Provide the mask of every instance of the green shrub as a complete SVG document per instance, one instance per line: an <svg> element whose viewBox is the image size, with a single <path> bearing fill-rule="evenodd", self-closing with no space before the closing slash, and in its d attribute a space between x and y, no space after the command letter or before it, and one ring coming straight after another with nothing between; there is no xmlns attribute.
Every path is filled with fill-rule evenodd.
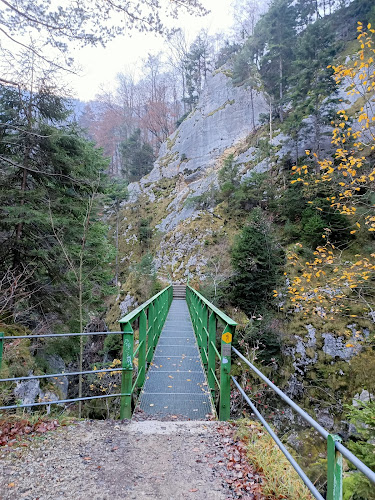
<svg viewBox="0 0 375 500"><path fill-rule="evenodd" d="M349 407L348 419L357 428L358 438L351 440L348 444L348 448L362 461L371 469L375 471L375 401L362 402L358 400L358 406L353 406ZM345 477L343 486L344 492L344 500L375 500L375 491L373 486L365 476L357 471L354 471Z"/></svg>
<svg viewBox="0 0 375 500"><path fill-rule="evenodd" d="M236 274L233 280L232 298L234 303L244 310L247 315L264 310L266 303L271 297L272 291L275 287L282 272L284 261L284 253L281 247L275 239L271 226L261 209L257 208L252 211L249 223L242 231L236 239L231 252L232 264Z"/></svg>

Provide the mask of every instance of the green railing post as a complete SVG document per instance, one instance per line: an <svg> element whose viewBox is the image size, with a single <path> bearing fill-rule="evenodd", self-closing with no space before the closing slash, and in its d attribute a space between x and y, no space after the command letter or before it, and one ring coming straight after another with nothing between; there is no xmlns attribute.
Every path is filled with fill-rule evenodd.
<svg viewBox="0 0 375 500"><path fill-rule="evenodd" d="M168 307L168 296L165 292L162 297L163 297L163 319L162 323L164 324L167 315Z"/></svg>
<svg viewBox="0 0 375 500"><path fill-rule="evenodd" d="M335 445L335 441L341 441L340 437L336 435L329 434L327 438L327 500L342 500L343 493L342 482L342 477L343 463L342 456L340 452L336 450Z"/></svg>
<svg viewBox="0 0 375 500"><path fill-rule="evenodd" d="M1 372L2 364L3 353L3 349L4 339L3 341L4 333L2 332L0 332L0 370Z"/></svg>
<svg viewBox="0 0 375 500"><path fill-rule="evenodd" d="M221 340L221 358L220 381L220 391L219 414L219 419L222 421L227 421L230 417L230 381L231 359L231 344L235 328L234 326L227 325L224 330Z"/></svg>
<svg viewBox="0 0 375 500"><path fill-rule="evenodd" d="M147 318L145 310L143 310L140 315L139 324L139 343L143 345L140 346L138 357L138 371L139 369L138 387L142 387L144 383L145 379L146 363L146 349L147 327Z"/></svg>
<svg viewBox="0 0 375 500"><path fill-rule="evenodd" d="M207 373L208 357L208 307L204 304L202 308L202 360L204 367L204 368Z"/></svg>
<svg viewBox="0 0 375 500"><path fill-rule="evenodd" d="M154 350L156 348L159 336L160 313L160 311L159 298L157 298L154 303L154 333L153 346Z"/></svg>
<svg viewBox="0 0 375 500"><path fill-rule="evenodd" d="M197 300L198 300L196 296L192 296L191 303L192 301L192 316L194 331L197 337Z"/></svg>
<svg viewBox="0 0 375 500"><path fill-rule="evenodd" d="M204 308L204 304L199 302L198 307L197 330L197 335L198 345L202 360L203 358L202 352L203 346L203 319L204 313L203 315Z"/></svg>
<svg viewBox="0 0 375 500"><path fill-rule="evenodd" d="M216 355L214 347L216 340L216 318L214 313L212 312L209 317L209 321L208 332L209 332L208 339L208 363L207 378L213 400L214 400L215 396L215 375L214 377L216 365L215 360Z"/></svg>
<svg viewBox="0 0 375 500"><path fill-rule="evenodd" d="M131 419L131 402L132 382L133 364L132 360L134 339L133 334L134 333L130 323L125 323L122 328L123 332L123 341L122 364L123 372L122 370L121 387L121 393L126 395L121 396L120 411L120 419Z"/></svg>
<svg viewBox="0 0 375 500"><path fill-rule="evenodd" d="M160 297L158 297L155 301L155 306L154 310L155 318L155 330L154 335L155 333L154 343L154 347L156 347L159 336L160 330Z"/></svg>
<svg viewBox="0 0 375 500"><path fill-rule="evenodd" d="M153 358L154 350L154 305L152 302L149 306L148 311L148 332L147 353L147 363L151 363Z"/></svg>

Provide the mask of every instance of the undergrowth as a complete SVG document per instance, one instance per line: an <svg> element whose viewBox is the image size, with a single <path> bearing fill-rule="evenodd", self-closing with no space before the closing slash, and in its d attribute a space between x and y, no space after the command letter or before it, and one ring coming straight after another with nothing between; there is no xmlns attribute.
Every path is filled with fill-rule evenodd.
<svg viewBox="0 0 375 500"><path fill-rule="evenodd" d="M266 498L273 499L313 500L313 497L300 478L297 473L273 440L260 423L255 422L244 419L236 422L238 426L238 435L246 444L248 457L251 462L264 476L266 480L262 487L262 491Z"/></svg>

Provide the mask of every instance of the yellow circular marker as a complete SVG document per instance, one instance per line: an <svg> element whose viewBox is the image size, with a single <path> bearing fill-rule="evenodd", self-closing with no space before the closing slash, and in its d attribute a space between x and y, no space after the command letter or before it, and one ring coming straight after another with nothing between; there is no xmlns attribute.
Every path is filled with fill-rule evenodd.
<svg viewBox="0 0 375 500"><path fill-rule="evenodd" d="M223 343L224 342L228 344L231 343L232 339L232 334L229 332L225 332L222 336Z"/></svg>

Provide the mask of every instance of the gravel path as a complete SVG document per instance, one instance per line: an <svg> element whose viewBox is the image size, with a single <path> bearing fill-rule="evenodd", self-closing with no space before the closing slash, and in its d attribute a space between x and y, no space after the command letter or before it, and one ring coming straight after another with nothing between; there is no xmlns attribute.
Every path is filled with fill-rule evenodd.
<svg viewBox="0 0 375 500"><path fill-rule="evenodd" d="M159 499L168 500L192 499L201 500L225 500L233 497L225 480L226 466L223 456L222 436L218 430L223 423L205 421L167 422L149 420L141 422L86 421L48 433L32 441L27 448L19 447L7 453L0 449L0 500L58 500L62 499L81 500Z"/></svg>

